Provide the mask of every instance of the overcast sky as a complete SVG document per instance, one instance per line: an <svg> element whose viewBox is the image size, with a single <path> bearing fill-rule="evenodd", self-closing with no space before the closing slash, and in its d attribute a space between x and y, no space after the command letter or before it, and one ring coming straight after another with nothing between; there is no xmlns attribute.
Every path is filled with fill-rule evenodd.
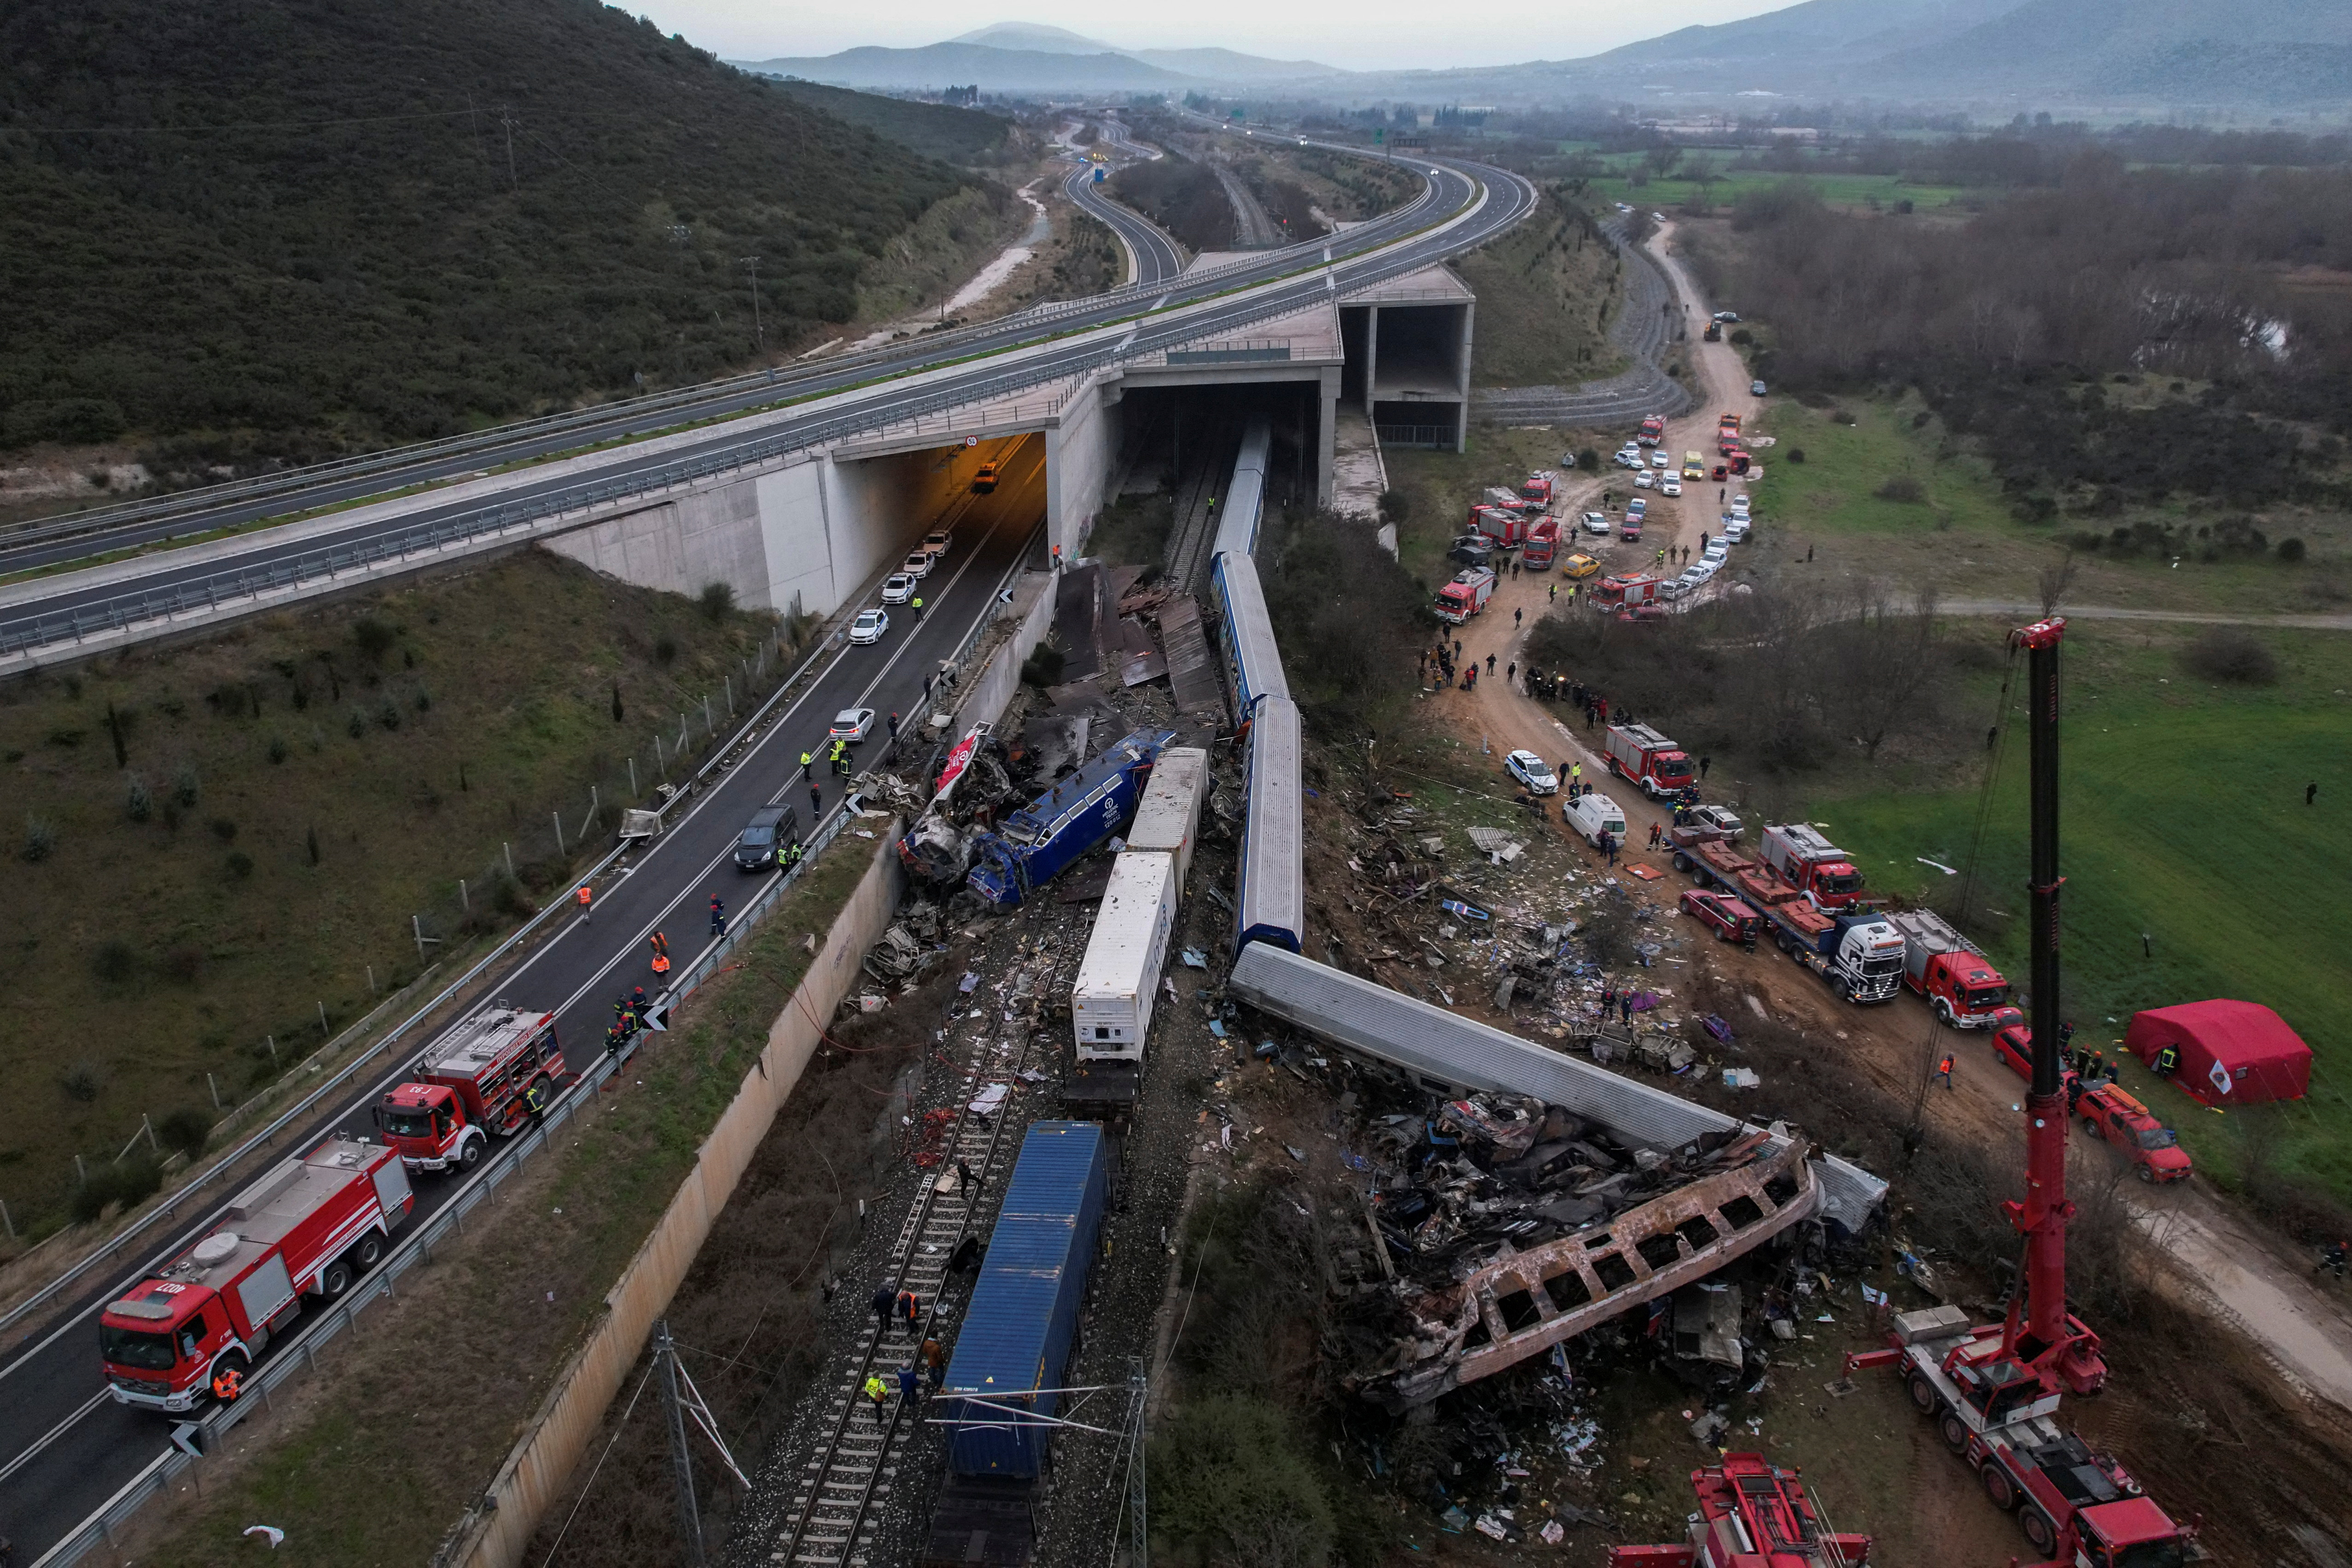
<svg viewBox="0 0 2352 1568"><path fill-rule="evenodd" d="M1066 0L1034 0L992 13L946 0L894 0L888 5L818 5L753 0L623 0L624 9L643 10L662 27L730 59L822 55L861 45L911 47L938 42L1004 20L1054 25L1124 48L1218 47L1281 58L1304 58L1349 68L1443 68L1584 56L1691 25L1719 23L1780 8L1791 0L1666 0L1647 8L1589 0L1484 0L1466 12L1421 0L1300 0L1275 6L1259 0L1204 0L1139 13Z"/></svg>

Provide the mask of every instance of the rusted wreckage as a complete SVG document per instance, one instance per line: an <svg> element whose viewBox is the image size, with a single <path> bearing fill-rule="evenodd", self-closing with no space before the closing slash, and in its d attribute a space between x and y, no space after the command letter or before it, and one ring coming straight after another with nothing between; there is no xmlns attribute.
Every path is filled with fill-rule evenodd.
<svg viewBox="0 0 2352 1568"><path fill-rule="evenodd" d="M1643 1173L1680 1183L1654 1198L1584 1223L1583 1228L1520 1250L1507 1237L1481 1258L1458 1258L1454 1266L1458 1277L1434 1286L1401 1279L1397 1288L1412 1326L1384 1359L1362 1370L1357 1380L1362 1393L1395 1408L1424 1403L1460 1385L1496 1373L1597 1327L1635 1306L1673 1293L1720 1269L1814 1213L1820 1194L1804 1142L1753 1130L1722 1140L1704 1139ZM1589 1178L1567 1189L1566 1203L1532 1201L1519 1213L1528 1217L1556 1215L1604 1203L1595 1190L1624 1182L1622 1171Z"/></svg>
<svg viewBox="0 0 2352 1568"><path fill-rule="evenodd" d="M1385 1120L1396 1167L1368 1212L1384 1281L1397 1306L1393 1343L1356 1379L1365 1394L1394 1406L1417 1405L1541 1352L1646 1302L1663 1300L1810 1221L1832 1239L1858 1235L1881 1206L1886 1184L1847 1162L1821 1154L1801 1134L1778 1122L1763 1130L1621 1075L1296 954L1255 942L1237 957L1228 983L1232 997L1375 1065L1405 1090L1443 1101L1431 1117L1395 1115Z"/></svg>

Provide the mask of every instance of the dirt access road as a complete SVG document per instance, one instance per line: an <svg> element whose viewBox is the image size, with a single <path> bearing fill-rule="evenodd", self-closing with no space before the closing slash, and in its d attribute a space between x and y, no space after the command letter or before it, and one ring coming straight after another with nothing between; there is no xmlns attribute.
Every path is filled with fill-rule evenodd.
<svg viewBox="0 0 2352 1568"><path fill-rule="evenodd" d="M2126 1197L2142 1229L2172 1262L2158 1280L2262 1349L2279 1371L2308 1394L2352 1412L2352 1312L2315 1286L2309 1264L2200 1182L2160 1190L2129 1189ZM1719 945L1713 950L1713 973L1741 986L1753 1005L1818 1038L1833 1039L1853 1065L1906 1102L1935 1058L1948 1049L1956 1058L1953 1087L1933 1089L1928 1115L1960 1139L2014 1148L2023 1158L2022 1081L1996 1061L1983 1035L1937 1030L1916 998L1905 994L1886 1005L1864 1008L1841 1003L1814 976L1767 949L1754 955ZM1549 610L1570 614L1568 587L1556 572L1502 577L1487 610L1456 631L1465 658L1482 662L1476 691L1452 689L1431 697L1434 718L1461 740L1488 746L1500 795L1512 789L1500 757L1513 748L1531 749L1562 769L1580 762L1588 783L1602 780L1599 731L1572 726L1504 678L1511 663L1525 668L1527 635ZM1702 397L1698 411L1668 427L1675 456L1693 447L1710 452L1717 411L1753 406L1745 366L1728 344L1698 342L1705 307L1676 260L1661 255L1688 314ZM1671 820L1630 784L1608 792L1625 811L1631 842L1622 863L1664 873L1654 881L1629 874L1623 884L1645 903L1671 909L1689 882L1672 871L1669 856L1642 849L1649 825ZM1654 500L1655 542L1698 549L1718 510L1688 493L1682 500ZM1631 474L1612 469L1566 487L1561 513L1572 519L1607 489L1622 495ZM2117 1155L2076 1131L2071 1166L2093 1180L2112 1172ZM1599 552L1610 571L1645 568L1654 557L1652 538L1638 547L1605 546ZM1482 672L1488 655L1496 660L1491 679ZM1555 813L1549 831L1567 833Z"/></svg>

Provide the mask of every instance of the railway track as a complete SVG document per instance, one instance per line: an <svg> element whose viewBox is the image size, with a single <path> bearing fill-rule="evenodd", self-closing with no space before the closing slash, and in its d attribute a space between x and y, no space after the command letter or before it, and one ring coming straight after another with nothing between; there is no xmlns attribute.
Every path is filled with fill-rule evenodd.
<svg viewBox="0 0 2352 1568"><path fill-rule="evenodd" d="M1168 576L1181 591L1193 591L1203 578L1211 557L1217 521L1213 504L1232 471L1239 438L1236 429L1221 426L1204 447L1212 459L1196 465L1177 485L1173 498L1174 516L1165 559Z"/></svg>
<svg viewBox="0 0 2352 1568"><path fill-rule="evenodd" d="M976 1030L958 1072L955 1121L893 1245L885 1276L894 1292L913 1289L923 1303L920 1331L903 1340L886 1336L878 1321L858 1348L838 1353L827 1376L833 1390L824 1414L825 1436L795 1474L792 1497L769 1561L810 1568L856 1568L868 1561L877 1507L889 1501L905 1450L917 1436L920 1414L896 1398L898 1367L915 1355L924 1336L950 1341L940 1304L951 1255L966 1237L979 1233L982 1209L1000 1198L1021 1138L1005 1136L1008 1128L1029 1121L1010 1095L992 1116L973 1111L971 1105L987 1082L1013 1083L1047 1047L1048 1032L1041 1021L1046 1001L1073 984L1084 944L1068 951L1042 946L1018 965L1007 1000L1014 1017ZM860 1391L872 1375L881 1375L894 1394L886 1418L877 1418ZM980 1177L979 1191L966 1195L952 1181L960 1160ZM1006 1032L1018 1039L1004 1051Z"/></svg>

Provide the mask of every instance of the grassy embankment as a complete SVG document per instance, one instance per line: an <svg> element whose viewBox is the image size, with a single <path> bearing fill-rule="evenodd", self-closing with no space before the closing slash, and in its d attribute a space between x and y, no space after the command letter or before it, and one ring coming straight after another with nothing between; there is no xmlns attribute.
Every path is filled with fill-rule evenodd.
<svg viewBox="0 0 2352 1568"><path fill-rule="evenodd" d="M1481 386L1572 384L1610 375L1623 368L1623 357L1606 341L1607 327L1618 301L1616 258L1581 214L1570 212L1545 194L1529 219L1490 246L1461 258L1457 268L1478 296L1474 321L1473 384Z"/></svg>
<svg viewBox="0 0 2352 1568"><path fill-rule="evenodd" d="M1705 206L1724 207L1749 190L1770 187L1795 175L1816 186L1823 201L1833 206L1859 210L1889 209L1906 200L1919 212L1979 200L1990 193L1961 186L1922 184L1894 175L1814 172L1802 167L1793 171L1728 168L1725 156L1702 151L1686 154L1669 176L1643 174L1645 153L1633 153L1600 156L1597 160L1604 172L1592 178L1588 188L1600 198L1673 214L1698 200ZM1716 177L1704 183L1688 177L1689 171L1702 163L1717 171Z"/></svg>
<svg viewBox="0 0 2352 1568"><path fill-rule="evenodd" d="M321 1352L317 1375L297 1381L270 1414L247 1420L212 1467L201 1493L186 1492L140 1527L153 1538L142 1556L191 1565L247 1561L254 1548L241 1531L262 1519L288 1531L282 1552L296 1563L425 1563L488 1483L576 1348L603 1315L604 1296L666 1208L814 957L803 940L824 934L874 860L874 842L845 835L814 864L734 965L697 994L670 1034L656 1038L602 1102L468 1223L465 1240L403 1278L396 1297L369 1308L357 1331ZM845 1061L814 1068L779 1120L792 1120ZM805 1313L818 1280L815 1273L776 1292L788 1315ZM835 1111L869 1117L872 1101L862 1091ZM671 1541L667 1515L654 1536Z"/></svg>
<svg viewBox="0 0 2352 1568"><path fill-rule="evenodd" d="M201 1131L214 1117L208 1073L227 1105L246 1100L321 1042L320 1008L339 1030L419 972L412 914L449 958L509 925L567 875L550 815L562 812L567 847L601 847L628 791L629 758L645 790L656 783L655 733L674 759L682 709L700 742L704 693L725 723L724 680L746 700L740 660L767 634L767 619L612 582L551 556L528 552L478 571L257 622L193 645L147 648L0 688L0 756L12 781L9 880L17 1011L31 1023L0 1044L0 1076L20 1110L0 1146L0 1190L20 1231L55 1228L75 1188L74 1154L103 1169L149 1115ZM511 844L518 879L507 878L502 844ZM604 820L590 830L591 784Z"/></svg>

